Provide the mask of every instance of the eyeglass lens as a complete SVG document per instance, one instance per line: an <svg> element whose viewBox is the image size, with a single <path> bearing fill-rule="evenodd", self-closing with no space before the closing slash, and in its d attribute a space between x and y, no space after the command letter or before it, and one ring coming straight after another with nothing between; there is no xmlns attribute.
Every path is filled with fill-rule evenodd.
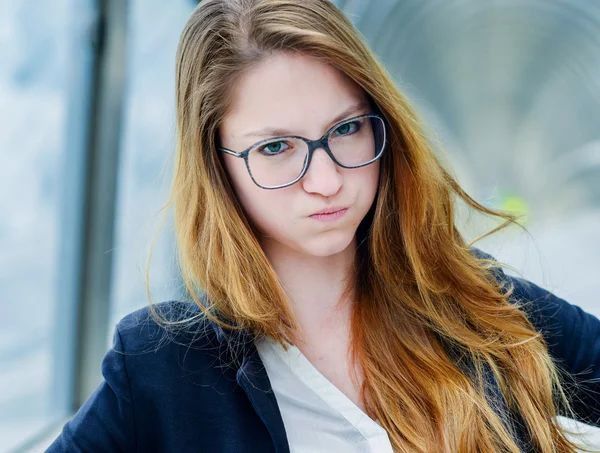
<svg viewBox="0 0 600 453"><path fill-rule="evenodd" d="M279 140L275 139L257 146L248 153L248 163L249 169L256 183L264 187L275 187L291 183L299 177L305 166L309 151L307 143L299 139L287 137ZM357 167L365 164L375 159L383 150L385 133L383 120L378 117L372 116L359 118L342 123L329 133L328 138L329 147L336 160L345 167Z"/></svg>

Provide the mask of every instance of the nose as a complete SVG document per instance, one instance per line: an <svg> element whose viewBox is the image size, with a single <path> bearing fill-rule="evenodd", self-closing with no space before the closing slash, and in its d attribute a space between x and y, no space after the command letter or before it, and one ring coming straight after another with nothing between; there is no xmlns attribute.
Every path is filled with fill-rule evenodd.
<svg viewBox="0 0 600 453"><path fill-rule="evenodd" d="M334 195L339 191L343 184L343 176L340 172L340 169L323 148L319 148L314 151L308 168L304 176L301 181L303 187L306 192L320 194L324 196L330 196Z"/></svg>

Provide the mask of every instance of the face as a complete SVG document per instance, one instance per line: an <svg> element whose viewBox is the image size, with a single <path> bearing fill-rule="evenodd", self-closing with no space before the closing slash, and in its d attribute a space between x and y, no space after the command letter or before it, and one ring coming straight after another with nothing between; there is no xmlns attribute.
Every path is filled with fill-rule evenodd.
<svg viewBox="0 0 600 453"><path fill-rule="evenodd" d="M331 256L353 247L357 228L373 203L377 190L379 174L379 161L360 168L346 169L335 164L323 148L315 149L309 168L303 178L291 186L268 191L256 185L249 174L243 159L223 153L225 166L242 207L261 235L259 239L266 250L275 248L313 256ZM313 140L318 139L334 125L340 121L364 114L372 113L363 90L341 72L327 64L306 56L279 53L265 60L245 73L235 86L233 105L221 125L219 132L223 148L239 152L262 140L282 135L297 135ZM346 208L342 215L324 217L312 215L324 209L333 210Z"/></svg>

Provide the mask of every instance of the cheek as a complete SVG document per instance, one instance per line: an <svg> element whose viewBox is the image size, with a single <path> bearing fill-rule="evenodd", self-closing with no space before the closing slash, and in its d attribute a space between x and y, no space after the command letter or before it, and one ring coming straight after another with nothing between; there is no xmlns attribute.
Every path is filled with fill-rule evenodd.
<svg viewBox="0 0 600 453"><path fill-rule="evenodd" d="M374 163L356 170L355 171L356 173L349 174L349 178L352 178L353 185L355 189L355 195L357 199L361 200L362 203L368 204L367 210L369 208L374 198L378 188L380 171L379 160Z"/></svg>
<svg viewBox="0 0 600 453"><path fill-rule="evenodd" d="M236 195L249 221L262 233L267 233L273 229L274 226L281 222L281 217L289 213L290 203L289 204L288 189L266 190L259 187L254 183L249 175L243 160L239 159L239 162L233 161L226 159L226 167ZM238 160L231 156L233 160Z"/></svg>
<svg viewBox="0 0 600 453"><path fill-rule="evenodd" d="M285 229L284 225L285 219L291 216L289 207L289 203L284 200L283 194L278 192L284 189L278 189L278 191L270 191L258 188L258 192L251 194L247 194L241 201L249 221L263 234L271 235L279 230Z"/></svg>
<svg viewBox="0 0 600 453"><path fill-rule="evenodd" d="M380 162L379 160L369 166L374 168L369 169L369 182L374 193L377 189L379 184L380 170Z"/></svg>

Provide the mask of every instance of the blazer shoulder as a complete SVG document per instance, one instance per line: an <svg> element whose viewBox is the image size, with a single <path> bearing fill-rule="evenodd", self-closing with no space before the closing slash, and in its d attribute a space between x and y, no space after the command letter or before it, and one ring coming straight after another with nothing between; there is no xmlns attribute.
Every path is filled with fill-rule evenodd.
<svg viewBox="0 0 600 453"><path fill-rule="evenodd" d="M116 351L131 353L156 352L162 348L173 345L198 348L217 346L217 336L214 326L195 303L180 301L164 301L138 309L124 316L117 324L115 330L115 336L119 337L121 347L125 351Z"/></svg>

